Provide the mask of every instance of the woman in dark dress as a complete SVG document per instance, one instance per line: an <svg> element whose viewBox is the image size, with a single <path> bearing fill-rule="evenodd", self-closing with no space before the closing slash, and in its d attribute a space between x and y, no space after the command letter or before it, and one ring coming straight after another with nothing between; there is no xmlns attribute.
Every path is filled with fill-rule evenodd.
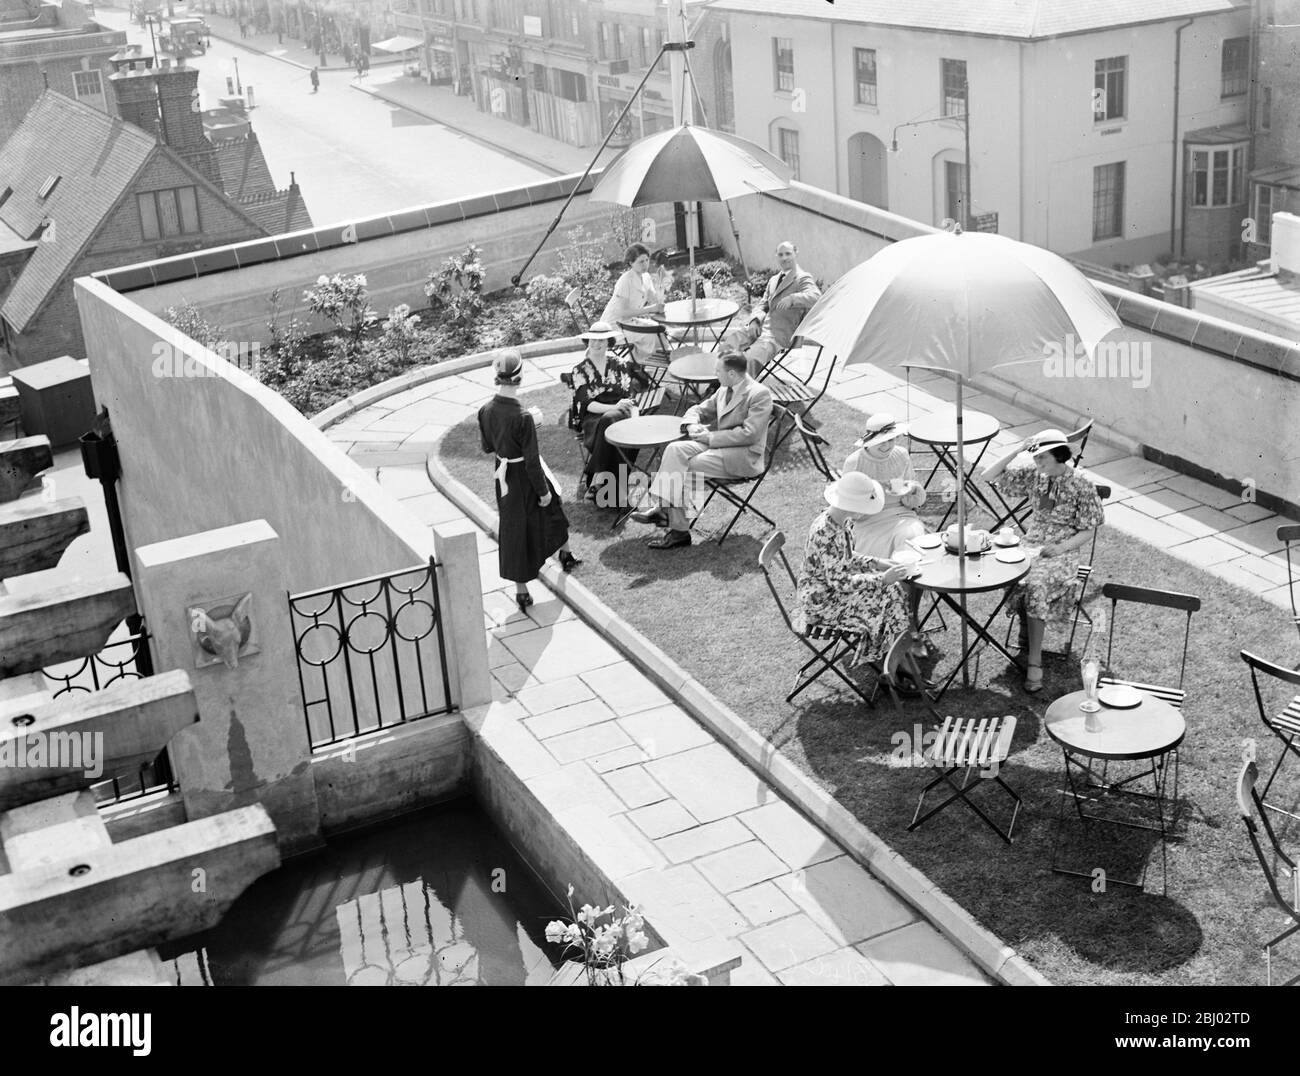
<svg viewBox="0 0 1300 1076"><path fill-rule="evenodd" d="M477 412L483 451L496 454L495 474L499 520L499 575L516 583L516 598L521 611L534 603L526 584L534 579L547 558L557 553L563 570L568 572L581 563L568 549L568 522L561 504L559 487L538 453L535 417L521 406L517 397L523 371L522 358L517 350L509 349L500 352L494 361L497 394Z"/></svg>
<svg viewBox="0 0 1300 1076"><path fill-rule="evenodd" d="M582 361L563 379L574 392L569 418L571 427L581 433L582 441L589 455L583 477L587 488L586 499L597 500L599 489L610 482L616 483L618 468L623 462L618 453L605 439L605 430L614 422L637 415L638 410L633 400L634 395L650 387L650 377L643 368L630 357L621 361L608 355L608 350L616 341L615 331L607 322L597 322L580 337L587 342L586 353Z"/></svg>

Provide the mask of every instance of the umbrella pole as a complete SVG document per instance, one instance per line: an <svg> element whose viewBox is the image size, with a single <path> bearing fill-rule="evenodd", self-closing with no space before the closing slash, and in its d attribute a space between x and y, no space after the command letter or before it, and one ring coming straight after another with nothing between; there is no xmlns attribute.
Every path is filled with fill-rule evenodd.
<svg viewBox="0 0 1300 1076"><path fill-rule="evenodd" d="M969 629L966 617L966 546L965 542L966 524L963 412L962 394L963 390L963 377L958 374L956 394L957 481L959 580L962 627L961 645L963 656L967 651ZM969 689L969 662L963 662L963 686Z"/></svg>
<svg viewBox="0 0 1300 1076"><path fill-rule="evenodd" d="M689 283L690 305L691 317L694 318L696 311L695 253L694 238L693 233L688 236L690 240L689 247L690 270ZM696 213L694 222L698 227L698 213Z"/></svg>

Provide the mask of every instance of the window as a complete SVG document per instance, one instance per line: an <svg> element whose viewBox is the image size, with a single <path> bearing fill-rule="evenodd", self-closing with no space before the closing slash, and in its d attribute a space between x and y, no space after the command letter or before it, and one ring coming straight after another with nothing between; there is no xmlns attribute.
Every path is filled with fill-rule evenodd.
<svg viewBox="0 0 1300 1076"><path fill-rule="evenodd" d="M966 60L941 59L942 94L942 116L965 116L966 88Z"/></svg>
<svg viewBox="0 0 1300 1076"><path fill-rule="evenodd" d="M1093 105L1094 123L1101 123L1126 117L1127 56L1096 60L1095 65Z"/></svg>
<svg viewBox="0 0 1300 1076"><path fill-rule="evenodd" d="M614 58L622 58L626 56L624 28L621 23L614 24Z"/></svg>
<svg viewBox="0 0 1300 1076"><path fill-rule="evenodd" d="M1094 167L1093 210L1093 242L1120 237L1123 233L1123 218L1125 175L1125 162Z"/></svg>
<svg viewBox="0 0 1300 1076"><path fill-rule="evenodd" d="M1256 242L1266 246L1270 245L1271 239L1271 221L1273 202L1273 188L1267 185L1261 184L1256 187L1256 203L1254 217L1256 224Z"/></svg>
<svg viewBox="0 0 1300 1076"><path fill-rule="evenodd" d="M1221 68L1222 80L1221 97L1226 98L1245 94L1247 90L1248 78L1249 38L1242 37L1224 40L1222 48Z"/></svg>
<svg viewBox="0 0 1300 1076"><path fill-rule="evenodd" d="M542 64L533 63L533 89L538 92L546 93L548 91L547 68Z"/></svg>
<svg viewBox="0 0 1300 1076"><path fill-rule="evenodd" d="M876 50L870 49L854 48L855 89L855 104L877 105L877 83Z"/></svg>
<svg viewBox="0 0 1300 1076"><path fill-rule="evenodd" d="M964 225L966 221L967 185L966 168L963 162L945 161L945 216Z"/></svg>
<svg viewBox="0 0 1300 1076"><path fill-rule="evenodd" d="M794 77L794 65L792 40L787 38L773 38L774 71L775 89L782 92L792 92L795 86Z"/></svg>
<svg viewBox="0 0 1300 1076"><path fill-rule="evenodd" d="M585 102L587 98L585 76L559 68L553 70L555 85L555 94L563 99L578 102Z"/></svg>
<svg viewBox="0 0 1300 1076"><path fill-rule="evenodd" d="M653 40L651 28L643 26L640 30L640 60L641 66L649 66L656 56L656 53L653 47Z"/></svg>
<svg viewBox="0 0 1300 1076"><path fill-rule="evenodd" d="M598 60L606 60L609 58L609 38L608 25L603 22L597 23L598 37Z"/></svg>
<svg viewBox="0 0 1300 1076"><path fill-rule="evenodd" d="M104 95L101 72L97 70L77 71L73 73L73 82L74 96L79 100L84 100L102 109L104 105Z"/></svg>
<svg viewBox="0 0 1300 1076"><path fill-rule="evenodd" d="M141 216L144 239L158 239L176 235L197 233L200 229L197 207L197 192L194 186L149 192L136 195Z"/></svg>
<svg viewBox="0 0 1300 1076"><path fill-rule="evenodd" d="M575 39L581 39L581 27L578 12L570 12L570 36Z"/></svg>
<svg viewBox="0 0 1300 1076"><path fill-rule="evenodd" d="M786 128L777 128L777 156L792 169L793 179L798 180L800 175L799 135L797 131Z"/></svg>
<svg viewBox="0 0 1300 1076"><path fill-rule="evenodd" d="M1247 199L1244 180L1245 146L1212 150L1192 148L1188 185L1190 204L1194 207L1210 208L1241 204Z"/></svg>
<svg viewBox="0 0 1300 1076"><path fill-rule="evenodd" d="M1258 126L1259 132L1267 132L1271 130L1271 122L1272 88L1268 86L1261 87Z"/></svg>

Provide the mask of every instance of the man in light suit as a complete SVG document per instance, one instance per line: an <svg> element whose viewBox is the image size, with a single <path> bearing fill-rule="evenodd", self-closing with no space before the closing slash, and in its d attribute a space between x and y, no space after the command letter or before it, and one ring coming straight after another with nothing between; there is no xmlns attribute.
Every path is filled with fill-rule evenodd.
<svg viewBox="0 0 1300 1076"><path fill-rule="evenodd" d="M735 352L719 356L714 370L721 387L709 399L687 411L682 420L688 439L668 444L648 493L658 507L633 513L631 518L643 523L667 527L666 533L647 544L653 549L672 549L692 544L686 510L693 505L692 491L704 477L754 477L764 470L767 437L773 409L771 391L750 377L745 355Z"/></svg>
<svg viewBox="0 0 1300 1076"><path fill-rule="evenodd" d="M777 354L790 346L794 332L809 309L817 302L821 294L813 276L797 265L797 246L792 242L786 241L777 246L776 257L780 271L769 280L762 299L752 308L747 325L733 334L729 333L725 345L744 351L750 365L750 375L756 378L761 369Z"/></svg>

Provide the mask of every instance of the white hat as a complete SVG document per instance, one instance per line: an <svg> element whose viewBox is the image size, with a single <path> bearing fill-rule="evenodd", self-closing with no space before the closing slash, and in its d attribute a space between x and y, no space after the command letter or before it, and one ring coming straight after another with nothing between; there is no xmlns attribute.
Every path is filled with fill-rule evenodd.
<svg viewBox="0 0 1300 1076"><path fill-rule="evenodd" d="M617 339L617 330L604 320L592 324L588 330L578 335L583 340L606 339L612 341Z"/></svg>
<svg viewBox="0 0 1300 1076"><path fill-rule="evenodd" d="M869 416L866 422L862 437L855 442L855 447L870 447L890 441L907 433L909 428L907 424L899 424L891 413L880 412Z"/></svg>
<svg viewBox="0 0 1300 1076"><path fill-rule="evenodd" d="M522 359L521 354L517 349L509 348L498 351L493 361L493 367L496 384L519 384L522 378Z"/></svg>
<svg viewBox="0 0 1300 1076"><path fill-rule="evenodd" d="M1048 452L1054 448L1061 447L1070 447L1065 434L1058 430L1049 428L1035 435L1026 447L1026 451L1035 456Z"/></svg>
<svg viewBox="0 0 1300 1076"><path fill-rule="evenodd" d="M880 484L861 472L853 471L845 474L837 481L826 487L824 495L827 502L835 508L862 515L873 515L879 513L884 507L884 494Z"/></svg>

